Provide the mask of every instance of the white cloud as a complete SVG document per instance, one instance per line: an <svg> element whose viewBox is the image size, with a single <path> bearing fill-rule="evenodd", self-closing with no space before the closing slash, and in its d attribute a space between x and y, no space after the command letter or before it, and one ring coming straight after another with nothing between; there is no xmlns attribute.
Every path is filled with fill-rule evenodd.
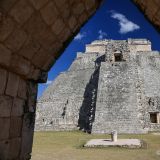
<svg viewBox="0 0 160 160"><path fill-rule="evenodd" d="M107 33L102 31L103 30L99 30L98 32L99 36L98 34L98 39L105 39L103 38L107 37Z"/></svg>
<svg viewBox="0 0 160 160"><path fill-rule="evenodd" d="M74 38L74 40L78 40L79 41L83 39L85 36L86 38L86 33L84 32L80 33L78 33Z"/></svg>
<svg viewBox="0 0 160 160"><path fill-rule="evenodd" d="M47 85L49 85L53 82L50 80L46 80L48 81L44 84Z"/></svg>
<svg viewBox="0 0 160 160"><path fill-rule="evenodd" d="M127 32L132 32L136 30L140 29L140 26L131 21L126 18L126 16L120 13L114 12L116 11L111 11L111 17L118 20L119 22L120 28L119 33L124 34L129 33Z"/></svg>

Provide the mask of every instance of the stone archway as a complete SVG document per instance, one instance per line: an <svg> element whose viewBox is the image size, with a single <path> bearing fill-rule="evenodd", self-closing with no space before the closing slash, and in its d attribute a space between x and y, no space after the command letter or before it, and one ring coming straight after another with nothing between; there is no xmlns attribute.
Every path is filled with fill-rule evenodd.
<svg viewBox="0 0 160 160"><path fill-rule="evenodd" d="M45 0L1 0L0 3L0 110L1 108L0 117L0 159L23 159L25 160L30 159L30 155L32 148L32 144L34 128L35 110L35 106L37 94L37 87L38 83L44 83L47 79L47 73L51 67L70 41L79 30L80 28L95 11L99 6L102 0ZM135 2L149 18L152 23L160 30L160 10L159 12L160 5L157 0L149 1L151 0L142 1L144 0L134 0Z"/></svg>
<svg viewBox="0 0 160 160"><path fill-rule="evenodd" d="M151 0L153 1L147 0L132 0L135 4L142 12L144 15L149 21L157 30L159 33L160 31L160 1L158 0Z"/></svg>
<svg viewBox="0 0 160 160"><path fill-rule="evenodd" d="M55 0L1 0L0 3L0 107L1 111L0 116L0 159L30 159L30 155L32 148L32 144L34 128L35 107L37 92L37 87L38 83L47 81L47 73L56 60L60 55L67 45L87 19L95 12L101 1L99 0Z"/></svg>

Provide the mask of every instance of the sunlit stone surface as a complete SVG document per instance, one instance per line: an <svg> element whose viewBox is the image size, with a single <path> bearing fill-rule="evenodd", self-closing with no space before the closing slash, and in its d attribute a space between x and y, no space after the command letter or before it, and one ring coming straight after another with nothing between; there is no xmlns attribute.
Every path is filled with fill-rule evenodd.
<svg viewBox="0 0 160 160"><path fill-rule="evenodd" d="M36 130L75 130L79 129L91 133L109 133L115 129L118 133L146 133L149 131L156 131L160 130L160 113L160 55L158 51L152 51L150 41L143 39L129 39L127 40L97 40L86 46L86 53L77 53L77 57L72 64L68 71L61 73L51 85L47 88L42 97L38 100L37 107Z"/></svg>

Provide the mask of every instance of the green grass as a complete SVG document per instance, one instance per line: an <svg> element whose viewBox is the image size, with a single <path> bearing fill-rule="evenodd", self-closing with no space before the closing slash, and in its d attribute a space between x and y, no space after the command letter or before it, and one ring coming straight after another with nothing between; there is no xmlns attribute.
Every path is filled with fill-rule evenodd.
<svg viewBox="0 0 160 160"><path fill-rule="evenodd" d="M119 135L118 138L136 138L144 140L147 144L147 148L143 149L137 149L111 148L84 148L82 147L85 142L90 139L97 138L110 138L110 136L108 135L91 135L84 133L76 131L72 132L35 132L34 139L33 147L32 160L160 160L160 135L154 135L150 134L142 135Z"/></svg>

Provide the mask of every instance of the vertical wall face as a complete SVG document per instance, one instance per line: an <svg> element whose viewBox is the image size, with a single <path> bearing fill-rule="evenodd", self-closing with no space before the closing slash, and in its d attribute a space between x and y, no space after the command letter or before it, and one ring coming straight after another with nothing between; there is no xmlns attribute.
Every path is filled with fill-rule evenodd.
<svg viewBox="0 0 160 160"><path fill-rule="evenodd" d="M0 126L1 130L0 135L0 158L4 160L7 159L17 159L21 156L21 159L29 159L32 147L34 124L35 106L37 91L37 84L33 82L24 80L19 76L16 74L9 72L4 69L0 69L0 89L1 87L0 94L0 107L1 111L0 116Z"/></svg>
<svg viewBox="0 0 160 160"><path fill-rule="evenodd" d="M127 43L122 42L122 46L127 46L127 48L123 47L122 48L118 47L120 50L123 58L121 62L115 62L117 53L116 49L116 43L111 45L112 47L108 44L106 48L106 62L102 63L100 70L100 75L98 87L98 95L96 106L96 110L95 121L93 124L93 133L109 133L113 130L116 130L120 133L144 133L150 131L159 131L160 129L159 117L160 109L160 99L159 95L160 91L160 80L159 82L160 74L160 62L159 60L160 56L159 52L153 51L152 52L150 42L143 40L138 39L133 40L129 39Z"/></svg>
<svg viewBox="0 0 160 160"><path fill-rule="evenodd" d="M137 99L135 83L136 81L136 74L134 68L131 63L125 62L117 62L110 64L112 63L103 62L105 63L102 63L100 71L100 75L98 87L98 93L97 97L96 110L95 121L93 124L93 133L111 133L112 130L117 130L119 134L120 133L142 133L144 132L140 123L139 118L139 109L137 105Z"/></svg>
<svg viewBox="0 0 160 160"><path fill-rule="evenodd" d="M160 124L159 119L160 119L159 115L160 109L160 80L159 82L160 76L160 53L158 52L146 52L142 53L139 53L140 57L139 55L140 61L139 66L141 69L141 76L143 80L143 91L145 96L144 101L147 111L146 118L145 120L148 125L149 130L152 131L159 131L160 129ZM151 115L154 115L156 120L155 121L151 121Z"/></svg>
<svg viewBox="0 0 160 160"><path fill-rule="evenodd" d="M97 98L96 109L95 120L93 124L93 133L111 133L112 130L116 130L120 133L145 133L147 130L144 129L144 125L142 120L142 115L141 110L143 110L143 106L139 105L138 100L138 95L141 94L138 90L141 90L141 88L138 88L139 82L139 74L137 70L138 65L135 60L136 52L142 50L150 50L150 46L147 41L141 40L129 40L127 41L114 41L109 43L106 47L106 62L101 63L100 71L100 75L98 85L98 93Z"/></svg>

